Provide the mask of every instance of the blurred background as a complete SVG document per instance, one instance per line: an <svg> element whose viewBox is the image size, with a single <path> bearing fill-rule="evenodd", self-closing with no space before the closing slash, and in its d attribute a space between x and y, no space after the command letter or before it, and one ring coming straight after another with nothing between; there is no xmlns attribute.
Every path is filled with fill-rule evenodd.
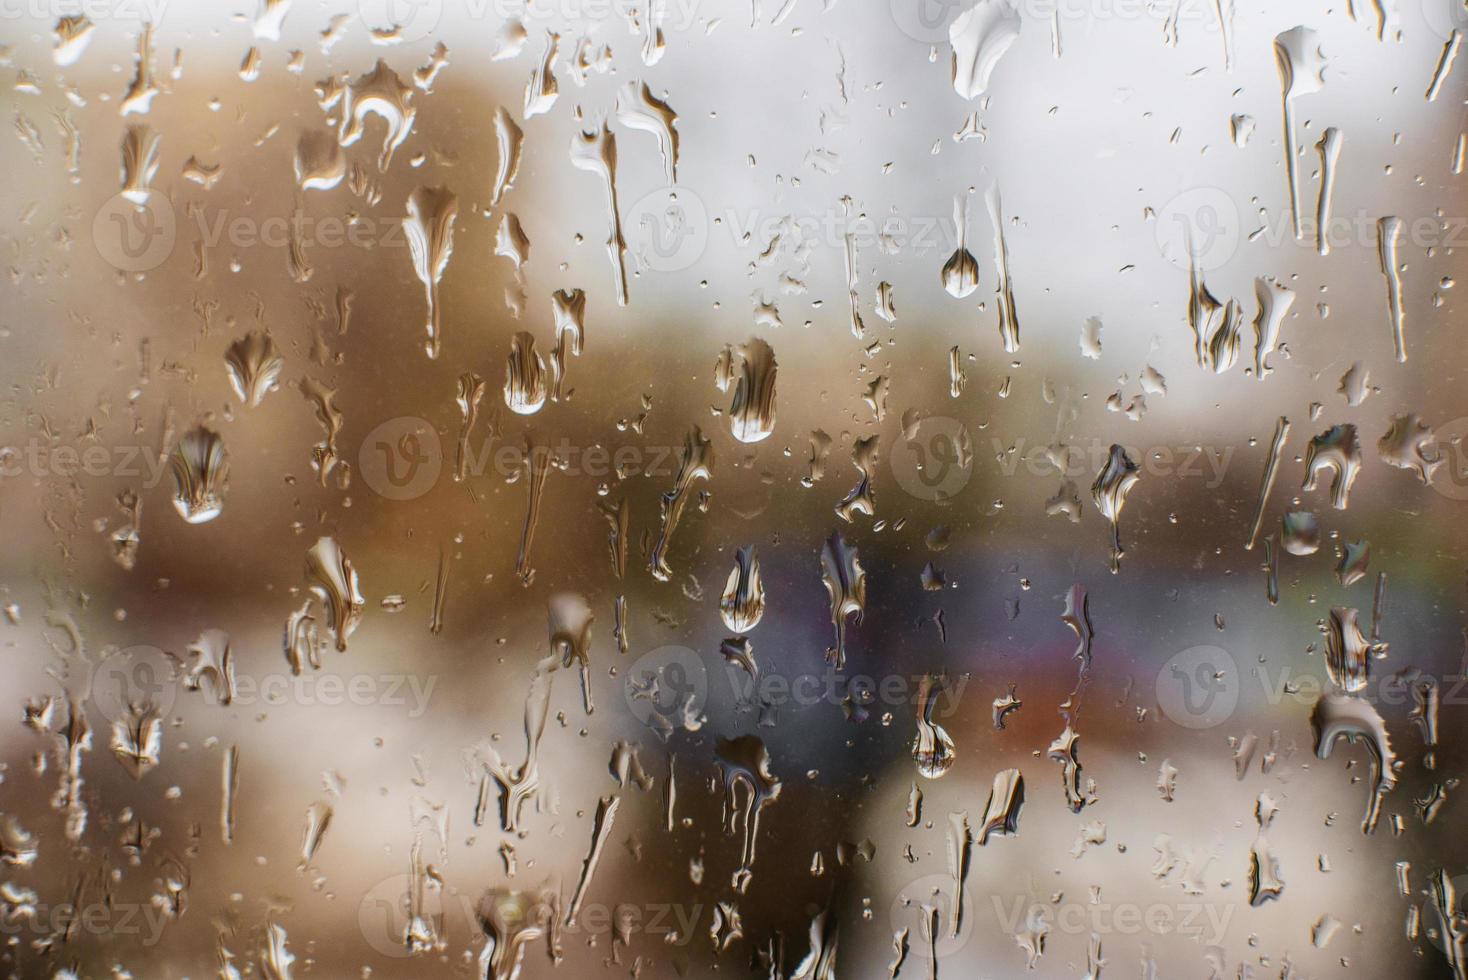
<svg viewBox="0 0 1468 980"><path fill-rule="evenodd" d="M17 0L0 13L10 139L2 140L0 581L6 723L0 726L0 962L11 977L590 976L943 977L1463 975L1461 767L1467 478L1461 320L1465 68L1452 65L1468 15L1455 0L1377 6L1096 0L727 3L723 0L356 3ZM761 617L719 609L740 547L758 558ZM1112 573L1112 530L1091 490L1119 444L1138 478L1108 482L1125 553ZM826 662L849 547L858 551L865 600L849 588L842 669ZM1310 721L1323 697L1375 721L1319 747ZM1332 507L1330 466L1305 490L1312 439L1349 425L1315 452L1355 473L1345 508ZM1022 775L1007 834L983 832L996 772ZM1251 532L1279 418L1290 420L1257 536ZM952 753L920 773L913 745L930 721ZM1363 667L1333 676L1326 662L1337 607L1340 649ZM504 820L501 780L530 792L517 821ZM428 282L435 282L441 349L427 356ZM1293 153L1302 228L1296 236L1286 160ZM757 845L747 882L738 874L747 829ZM1362 828L1377 783L1386 784L1375 827ZM1407 358L1394 352L1394 287ZM943 677L926 723L919 694Z"/></svg>

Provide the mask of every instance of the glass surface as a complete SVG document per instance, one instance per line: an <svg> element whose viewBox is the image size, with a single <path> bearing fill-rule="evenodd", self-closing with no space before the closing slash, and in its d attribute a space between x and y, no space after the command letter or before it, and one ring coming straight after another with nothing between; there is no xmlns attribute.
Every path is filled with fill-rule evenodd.
<svg viewBox="0 0 1468 980"><path fill-rule="evenodd" d="M9 139L0 139L0 376L0 711L0 968L11 977L1085 977L1468 977L1463 774L1468 403L1462 398L1466 67L1458 54L1468 14L1456 0L1334 4L1145 0L751 0L325 0L4 0L0 19Z"/></svg>

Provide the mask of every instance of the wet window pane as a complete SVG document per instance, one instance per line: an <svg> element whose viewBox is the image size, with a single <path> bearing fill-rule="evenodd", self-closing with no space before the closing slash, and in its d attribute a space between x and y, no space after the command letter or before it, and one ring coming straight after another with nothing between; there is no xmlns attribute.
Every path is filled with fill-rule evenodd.
<svg viewBox="0 0 1468 980"><path fill-rule="evenodd" d="M1468 409L1456 281L1463 273L1468 15L1456 0L1310 5L1214 0L502 0L16 0L0 10L0 67L6 77L0 330L0 680L0 972L16 977L646 977L1468 977L1468 854L1461 835Z"/></svg>

